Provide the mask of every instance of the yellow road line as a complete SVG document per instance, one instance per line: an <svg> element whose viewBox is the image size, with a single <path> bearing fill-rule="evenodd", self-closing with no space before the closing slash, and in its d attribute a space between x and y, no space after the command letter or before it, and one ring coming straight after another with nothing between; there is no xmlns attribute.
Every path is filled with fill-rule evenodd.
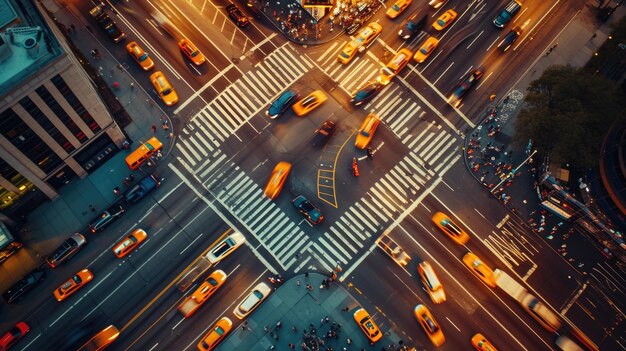
<svg viewBox="0 0 626 351"><path fill-rule="evenodd" d="M193 266L210 250L220 241L233 230L229 227L220 237L199 256L196 258L180 273L165 287L147 304L132 318L120 329L120 333L127 329L133 323L149 308L170 288ZM140 335L130 344L126 350L130 349L133 345L137 342L157 323L175 306L179 305L178 304L184 296L184 294L178 301L163 314Z"/></svg>
<svg viewBox="0 0 626 351"><path fill-rule="evenodd" d="M319 196L321 192L320 189L321 185L319 179L323 177L319 174L328 170L318 170L318 174L317 191L319 199L336 208L338 208L336 193L336 180L335 182L336 175L337 161L340 154L347 142L353 138L351 137L355 134L356 130L355 129L352 133L344 142L339 148L336 154L333 163L333 167L335 171L332 172L332 184L333 182L332 189L333 191L332 196L334 200L334 203L331 203L325 199ZM323 193L326 194L328 193Z"/></svg>

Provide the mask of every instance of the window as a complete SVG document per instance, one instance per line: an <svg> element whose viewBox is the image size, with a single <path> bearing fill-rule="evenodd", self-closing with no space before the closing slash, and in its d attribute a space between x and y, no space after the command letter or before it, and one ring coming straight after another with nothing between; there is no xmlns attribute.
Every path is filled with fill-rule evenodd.
<svg viewBox="0 0 626 351"><path fill-rule="evenodd" d="M66 100L74 110L93 132L95 133L101 130L101 128L98 124L84 107L80 101L75 95L60 75L57 75L51 79L52 82Z"/></svg>
<svg viewBox="0 0 626 351"><path fill-rule="evenodd" d="M27 96L20 100L20 105L29 113L32 118L34 118L41 127L48 132L48 133L66 152L70 153L75 150L75 148L44 114L31 99Z"/></svg>
<svg viewBox="0 0 626 351"><path fill-rule="evenodd" d="M55 114L68 128L81 143L84 143L88 138L76 124L67 113L59 104L46 88L42 85L35 90L42 99Z"/></svg>
<svg viewBox="0 0 626 351"><path fill-rule="evenodd" d="M12 109L8 109L0 113L0 133L42 170L47 174L51 172L62 163L62 160L44 143L19 117Z"/></svg>

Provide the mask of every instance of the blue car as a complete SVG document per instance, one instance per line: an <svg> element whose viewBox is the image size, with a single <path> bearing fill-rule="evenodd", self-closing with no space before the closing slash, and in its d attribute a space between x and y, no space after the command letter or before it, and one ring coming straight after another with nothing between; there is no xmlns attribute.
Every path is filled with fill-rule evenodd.
<svg viewBox="0 0 626 351"><path fill-rule="evenodd" d="M322 222L324 217L319 209L310 202L302 195L301 195L292 200L293 204L304 217L312 224L318 224Z"/></svg>
<svg viewBox="0 0 626 351"><path fill-rule="evenodd" d="M276 119L281 115L295 103L299 97L299 96L295 91L290 89L284 92L275 100L272 103L266 112L266 116L272 119Z"/></svg>
<svg viewBox="0 0 626 351"><path fill-rule="evenodd" d="M398 34L403 40L407 40L411 38L421 30L426 24L428 15L426 14L421 17L421 19L417 18L419 14L415 13L402 24L401 28L398 33Z"/></svg>
<svg viewBox="0 0 626 351"><path fill-rule="evenodd" d="M379 91L383 88L382 82L377 81L370 81L360 88L352 97L350 101L353 105L358 106L369 100Z"/></svg>

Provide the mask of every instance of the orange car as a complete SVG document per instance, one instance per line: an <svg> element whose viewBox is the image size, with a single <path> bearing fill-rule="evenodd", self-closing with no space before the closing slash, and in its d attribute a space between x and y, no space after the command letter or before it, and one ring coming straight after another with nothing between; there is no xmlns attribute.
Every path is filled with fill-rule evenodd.
<svg viewBox="0 0 626 351"><path fill-rule="evenodd" d="M432 53L439 43L438 39L430 35L424 42L420 48L415 52L414 59L417 63L423 63Z"/></svg>
<svg viewBox="0 0 626 351"><path fill-rule="evenodd" d="M440 229L459 245L463 245L468 242L470 238L468 234L454 223L448 216L441 212L438 212L433 215L432 220L436 225Z"/></svg>
<svg viewBox="0 0 626 351"><path fill-rule="evenodd" d="M475 349L479 351L496 351L496 349L482 334L478 333L477 333L471 338L471 342Z"/></svg>
<svg viewBox="0 0 626 351"><path fill-rule="evenodd" d="M381 331L375 322L364 308L360 308L355 312L353 317L361 329L370 341L372 343L379 341L383 336Z"/></svg>
<svg viewBox="0 0 626 351"><path fill-rule="evenodd" d="M187 318L189 317L203 304L221 287L227 278L227 274L221 270L216 270L195 290L193 294L186 298L179 306L177 310Z"/></svg>
<svg viewBox="0 0 626 351"><path fill-rule="evenodd" d="M387 10L386 14L390 19L394 19L398 17L401 13L405 11L412 2L412 0L398 0Z"/></svg>
<svg viewBox="0 0 626 351"><path fill-rule="evenodd" d="M211 328L208 334L199 342L197 346L200 351L208 351L213 349L216 345L220 343L225 336L229 333L232 328L232 322L228 317L223 317L214 324Z"/></svg>
<svg viewBox="0 0 626 351"><path fill-rule="evenodd" d="M144 50L134 41L128 43L126 47L128 52L131 56L140 66L144 71L147 71L154 67L154 62Z"/></svg>
<svg viewBox="0 0 626 351"><path fill-rule="evenodd" d="M87 269L83 269L71 278L65 282L59 287L54 291L54 295L58 301L62 301L72 294L84 285L93 279L93 275L91 271Z"/></svg>
<svg viewBox="0 0 626 351"><path fill-rule="evenodd" d="M118 258L122 258L129 254L133 250L139 246L142 242L146 240L148 234L142 229L136 229L124 239L114 246L112 250Z"/></svg>
<svg viewBox="0 0 626 351"><path fill-rule="evenodd" d="M326 95L320 90L316 90L304 98L296 102L292 107L295 114L300 117L304 116L314 109L318 107L322 104L328 99Z"/></svg>
<svg viewBox="0 0 626 351"><path fill-rule="evenodd" d="M178 44L179 47L186 56L197 66L201 65L206 61L205 57L198 49L190 40L183 38Z"/></svg>
<svg viewBox="0 0 626 351"><path fill-rule="evenodd" d="M277 164L272 172L264 191L264 195L271 199L275 199L281 191L291 170L291 163L282 161Z"/></svg>
<svg viewBox="0 0 626 351"><path fill-rule="evenodd" d="M434 346L439 347L445 343L445 338L440 326L438 324L429 310L426 306L422 304L418 304L414 309L414 313L415 317L423 329Z"/></svg>
<svg viewBox="0 0 626 351"><path fill-rule="evenodd" d="M360 149L365 149L369 144L381 120L373 113L368 115L362 124L358 131L355 142L355 146Z"/></svg>
<svg viewBox="0 0 626 351"><path fill-rule="evenodd" d="M432 27L437 30L441 31L448 27L456 18L458 14L452 9L450 9L445 12L433 23Z"/></svg>
<svg viewBox="0 0 626 351"><path fill-rule="evenodd" d="M413 54L410 50L406 48L401 48L397 53L388 63L385 67L381 68L380 73L379 81L385 85L389 83L408 63L413 55Z"/></svg>
<svg viewBox="0 0 626 351"><path fill-rule="evenodd" d="M473 274L489 286L493 288L497 287L493 270L479 259L476 255L471 252L468 252L464 255L463 260L464 264L468 267Z"/></svg>

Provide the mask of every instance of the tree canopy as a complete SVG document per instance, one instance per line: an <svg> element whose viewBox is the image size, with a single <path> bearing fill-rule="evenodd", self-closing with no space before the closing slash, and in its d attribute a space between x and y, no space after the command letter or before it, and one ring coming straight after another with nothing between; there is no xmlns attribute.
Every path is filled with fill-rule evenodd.
<svg viewBox="0 0 626 351"><path fill-rule="evenodd" d="M528 90L524 106L515 122L515 142L525 145L530 138L540 156L549 156L552 162L567 163L579 168L596 166L603 137L613 122L620 118L626 118L624 92L618 88L614 82L585 70L573 68L569 66L554 66L547 69L540 78L532 82Z"/></svg>

